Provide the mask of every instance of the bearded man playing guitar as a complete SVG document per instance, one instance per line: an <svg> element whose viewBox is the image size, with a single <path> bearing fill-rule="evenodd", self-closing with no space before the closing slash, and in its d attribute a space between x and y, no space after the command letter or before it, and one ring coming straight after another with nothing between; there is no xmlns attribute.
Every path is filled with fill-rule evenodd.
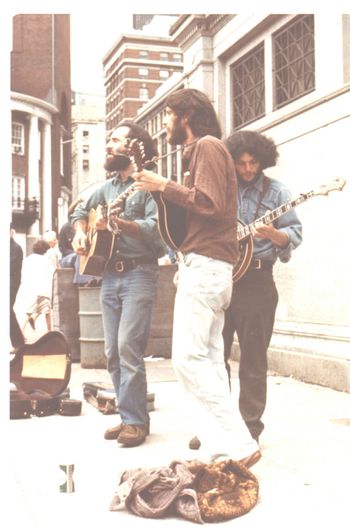
<svg viewBox="0 0 350 531"><path fill-rule="evenodd" d="M83 257L87 254L87 235L89 211L98 211L99 205L107 205L107 212L102 207L102 215L96 215L92 233L107 236L106 241L111 242L111 249L107 250L102 273L101 301L107 368L110 374L116 393L121 420L121 424L106 431L105 439L117 439L120 444L130 447L140 445L149 433L149 415L147 409L147 386L144 359L144 354L149 336L152 306L155 298L158 280L158 258L166 254L166 248L161 239L157 226L157 206L150 193L135 190L131 193L134 182L131 176L135 169L128 155L128 144L135 138L142 141L148 160L152 159L155 154L151 137L143 128L131 122L125 122L113 131L106 148L106 155L105 169L110 172L116 172L116 176L103 183L85 202L78 205L70 218L76 232L72 244L75 251Z"/></svg>
<svg viewBox="0 0 350 531"><path fill-rule="evenodd" d="M225 314L225 324L223 334L225 346L225 360L228 373L230 369L228 361L230 357L234 334L237 333L240 350L239 379L240 383L239 406L241 414L254 439L258 441L264 425L261 419L266 406L267 392L267 351L272 335L278 298L278 294L273 277L273 266L277 259L283 262L288 262L294 249L302 243L302 227L295 210L291 209L272 223L255 225L252 231L253 241L253 256L245 275L234 283L231 303ZM276 146L273 140L257 132L246 130L232 134L225 143L235 163L238 180L238 219L246 225L250 224L256 219L288 202L291 198L290 192L282 182L264 176L263 169L277 165L278 154Z"/></svg>
<svg viewBox="0 0 350 531"><path fill-rule="evenodd" d="M197 432L201 439L206 456L210 459L228 459L241 460L247 467L255 464L261 456L259 448L231 400L224 359L222 330L224 322L224 312L228 307L231 299L233 266L238 259L236 212L236 179L234 166L230 155L221 139L221 129L214 109L206 94L194 89L181 89L171 94L167 99L165 124L169 144L184 146L183 159L184 178L183 185L167 179L151 171L144 170L133 175L137 182L136 188L160 194L163 204L181 207L178 216L178 224L185 219L185 232L183 241L179 246L180 251L178 284L175 302L172 353L173 366L179 380L190 397L189 407L193 404L196 409L192 412L191 421L197 423Z"/></svg>

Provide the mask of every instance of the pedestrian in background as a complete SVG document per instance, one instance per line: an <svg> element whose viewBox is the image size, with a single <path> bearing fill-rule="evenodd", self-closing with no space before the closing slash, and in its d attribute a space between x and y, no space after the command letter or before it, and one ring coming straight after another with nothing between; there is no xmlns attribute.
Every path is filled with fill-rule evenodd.
<svg viewBox="0 0 350 531"><path fill-rule="evenodd" d="M23 258L23 251L20 245L14 239L15 232L11 223L10 230L10 338L13 349L15 350L19 347L24 344L24 337L18 322L14 309L14 305L21 282L21 274Z"/></svg>
<svg viewBox="0 0 350 531"><path fill-rule="evenodd" d="M26 336L26 328L28 324L35 330L37 318L42 315L44 316L47 330L52 330L51 310L53 275L55 270L51 262L47 257L46 254L50 247L47 241L39 240L33 244L33 252L24 258L22 266L22 274L21 283L17 294L15 306L16 314L22 316L22 333Z"/></svg>
<svg viewBox="0 0 350 531"><path fill-rule="evenodd" d="M49 248L47 252L46 251L46 256L52 265L55 271L59 266L62 255L58 245L58 241L56 232L52 230L49 230L44 232L43 236L43 240L49 244Z"/></svg>

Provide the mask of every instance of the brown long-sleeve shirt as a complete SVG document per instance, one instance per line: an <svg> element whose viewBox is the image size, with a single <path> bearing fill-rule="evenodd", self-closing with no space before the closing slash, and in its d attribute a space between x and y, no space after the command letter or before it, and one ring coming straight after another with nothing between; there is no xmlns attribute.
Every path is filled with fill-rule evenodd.
<svg viewBox="0 0 350 531"><path fill-rule="evenodd" d="M183 158L184 168L188 167L188 171L184 175L183 186L170 180L166 185L163 195L164 199L180 206L185 209L186 221L186 236L180 248L181 253L195 252L202 255L232 263L237 261L239 254L237 239L237 198L236 191L237 185L235 168L230 154L222 141L212 136L205 136L185 148Z"/></svg>

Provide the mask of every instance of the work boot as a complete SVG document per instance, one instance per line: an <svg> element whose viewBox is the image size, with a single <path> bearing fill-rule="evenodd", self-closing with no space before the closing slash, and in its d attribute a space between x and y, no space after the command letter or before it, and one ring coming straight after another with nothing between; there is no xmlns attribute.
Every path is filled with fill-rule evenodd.
<svg viewBox="0 0 350 531"><path fill-rule="evenodd" d="M149 426L145 425L123 425L123 428L117 440L121 444L127 447L132 447L140 445L144 442L146 437L149 433Z"/></svg>
<svg viewBox="0 0 350 531"><path fill-rule="evenodd" d="M120 424L114 427L107 429L104 434L104 438L107 440L117 440L121 432L125 425L122 423L120 423Z"/></svg>

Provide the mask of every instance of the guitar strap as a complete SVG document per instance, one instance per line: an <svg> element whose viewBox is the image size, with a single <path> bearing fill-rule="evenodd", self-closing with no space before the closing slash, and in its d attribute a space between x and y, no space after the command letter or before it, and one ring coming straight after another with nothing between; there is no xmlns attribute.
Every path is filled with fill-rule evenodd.
<svg viewBox="0 0 350 531"><path fill-rule="evenodd" d="M257 219L258 215L258 211L265 196L269 187L270 183L270 178L265 175L264 174L263 187L260 193L260 196L256 211L254 216L254 220Z"/></svg>

